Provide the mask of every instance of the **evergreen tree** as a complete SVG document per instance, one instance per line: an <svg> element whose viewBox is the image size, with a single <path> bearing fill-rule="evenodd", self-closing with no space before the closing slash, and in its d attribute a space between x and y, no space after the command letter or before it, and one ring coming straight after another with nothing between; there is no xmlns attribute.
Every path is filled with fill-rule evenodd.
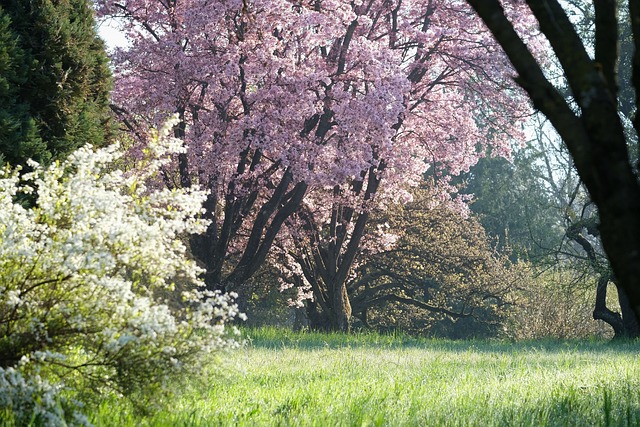
<svg viewBox="0 0 640 427"><path fill-rule="evenodd" d="M57 158L61 158L73 150L87 143L99 146L105 144L110 133L109 94L111 83L108 61L102 40L97 35L93 12L87 0L7 0L0 6L0 127L0 151L5 161L14 164L22 164L29 158L45 163Z"/></svg>
<svg viewBox="0 0 640 427"><path fill-rule="evenodd" d="M483 158L472 168L466 178L466 186L462 193L473 194L474 199L470 206L472 211L477 214L482 225L489 235L496 239L498 249L508 251L513 259L526 259L536 263L541 262L550 254L555 252L563 236L562 224L563 212L541 178L537 164L539 153L530 147L516 150L512 160L491 157Z"/></svg>
<svg viewBox="0 0 640 427"><path fill-rule="evenodd" d="M27 63L25 51L18 44L18 37L10 28L11 19L0 7L0 156L11 159L12 163L14 159L32 157L37 153L45 151L46 147L39 135L37 127L29 111L29 104L20 99L19 91L28 79L29 68Z"/></svg>

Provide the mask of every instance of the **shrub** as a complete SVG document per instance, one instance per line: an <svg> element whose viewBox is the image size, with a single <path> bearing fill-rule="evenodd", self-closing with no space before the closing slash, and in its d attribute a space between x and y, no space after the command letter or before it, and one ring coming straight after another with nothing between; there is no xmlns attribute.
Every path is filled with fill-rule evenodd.
<svg viewBox="0 0 640 427"><path fill-rule="evenodd" d="M514 309L510 313L507 335L515 339L543 339L547 338L564 339L613 338L611 328L602 321L593 319L596 289L594 283L597 280L575 269L564 266L557 266L542 272L532 271L530 278L519 283L518 291L516 292ZM617 296L610 292L610 299L614 300Z"/></svg>
<svg viewBox="0 0 640 427"><path fill-rule="evenodd" d="M12 413L18 424L33 421L44 424L79 423L74 411L60 409L74 406L73 401L60 396L89 399L97 392L114 391L124 396L161 389L173 375L200 368L206 353L236 344L224 325L238 313L228 296L202 290L201 270L188 258L183 236L204 230L207 224L199 218L205 193L197 189L166 189L149 185L172 156L182 150L180 142L167 137L170 124L149 143L143 160L137 160L132 172L124 172L117 166L123 163L124 151L117 145L94 151L90 146L77 150L65 161L45 168L31 162L32 172L20 175L19 170L5 169L0 176L0 390L0 412ZM181 295L183 304L168 304L176 283L192 283ZM20 203L26 197L33 203L33 208L24 208Z"/></svg>

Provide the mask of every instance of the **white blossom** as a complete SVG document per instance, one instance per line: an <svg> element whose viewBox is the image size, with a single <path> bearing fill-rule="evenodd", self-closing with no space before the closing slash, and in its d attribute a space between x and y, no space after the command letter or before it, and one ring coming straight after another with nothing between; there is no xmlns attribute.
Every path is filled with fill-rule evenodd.
<svg viewBox="0 0 640 427"><path fill-rule="evenodd" d="M188 256L183 237L206 230L207 222L200 218L206 193L196 188L167 190L153 185L162 165L184 149L180 141L168 137L170 124L161 129L150 143L148 156L134 173L119 170L125 151L117 144L96 151L88 145L76 151L64 161L45 168L31 161L32 172L20 175L19 170L0 170L0 332L0 348L15 348L16 366L0 369L0 410L7 407L20 420L36 417L46 425L88 425L87 419L75 411L63 412L59 393L65 386L58 380L64 376L66 386L72 389L83 383L78 377L103 379L96 386L121 390L145 386L146 382L164 383L164 377L181 370L196 369L207 352L238 346L224 324L235 316L243 317L229 296L202 290L201 270ZM163 298L172 293L178 281L184 289L184 304L168 304ZM35 204L27 209L16 201L19 194L31 194ZM25 315L12 315L17 306ZM54 382L42 381L40 374Z"/></svg>

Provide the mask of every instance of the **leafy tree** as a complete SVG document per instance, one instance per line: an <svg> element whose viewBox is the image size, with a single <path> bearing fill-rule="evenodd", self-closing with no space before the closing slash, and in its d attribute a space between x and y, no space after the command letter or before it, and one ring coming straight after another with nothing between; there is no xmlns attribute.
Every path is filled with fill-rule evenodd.
<svg viewBox="0 0 640 427"><path fill-rule="evenodd" d="M0 67L3 71L0 78L0 119L4 125L0 135L0 151L7 162L13 165L24 165L27 158L45 163L59 159L88 142L97 146L104 145L110 134L109 92L111 87L110 71L103 43L96 33L93 9L87 0L39 0L29 1L9 0L3 2L0 11Z"/></svg>
<svg viewBox="0 0 640 427"><path fill-rule="evenodd" d="M4 158L8 158L13 162L26 159L46 150L46 146L41 139L35 122L29 111L29 104L20 98L20 87L28 81L29 71L29 65L26 59L28 55L19 45L19 39L10 26L11 19L0 6L0 155Z"/></svg>
<svg viewBox="0 0 640 427"><path fill-rule="evenodd" d="M349 282L350 295L355 315L365 323L374 326L402 326L410 330L455 338L463 338L500 335L508 312L513 302L512 295L526 272L495 251L479 222L472 216L464 217L447 206L431 207L427 191L417 190L414 201L386 212L381 216L385 222L378 225L398 234L396 244L364 259Z"/></svg>
<svg viewBox="0 0 640 427"><path fill-rule="evenodd" d="M540 157L536 150L528 148L515 148L512 159L489 157L480 159L477 165L473 166L465 177L463 193L472 195L470 210L475 213L488 235L496 239L497 248L514 259L528 260L535 263L542 262L558 245L563 235L559 220L558 208L549 194L549 190L539 178L537 169Z"/></svg>
<svg viewBox="0 0 640 427"><path fill-rule="evenodd" d="M198 217L205 192L195 189L157 189L156 181L159 168L181 149L180 143L166 138L169 127L151 142L147 157L136 161L135 173L123 173L119 166L124 162L124 152L117 144L94 152L90 147L75 150L65 161L44 168L31 162L32 172L20 174L20 170L5 168L0 176L0 354L0 415L12 414L16 424L68 425L83 420L74 415L79 409L69 397L83 400L99 397L111 392L147 399L166 385L168 380L200 367L208 353L234 343L224 330L224 323L238 313L228 297L203 291L198 276L201 271L186 255L185 234L203 231L207 224ZM36 192L35 206L27 210L16 202L16 194ZM172 305L170 296L175 294L181 303Z"/></svg>
<svg viewBox="0 0 640 427"><path fill-rule="evenodd" d="M368 225L351 272L345 282L349 304L355 317L364 325L380 329L400 328L423 333L436 333L458 337L475 335L496 334L510 303L509 294L521 279L522 272L493 250L480 224L473 218L467 218L446 204L433 206L433 192L427 188L413 190L414 200L404 205L399 204L372 212L373 220ZM326 312L330 293L329 281L317 280L313 268L309 247L280 247L278 264L289 268L281 267L283 282L299 289L298 302L306 307L309 325L313 329L335 329L332 319Z"/></svg>
<svg viewBox="0 0 640 427"><path fill-rule="evenodd" d="M484 21L503 48L518 73L517 81L527 92L534 106L549 118L569 150L578 172L598 210L600 237L618 283L628 296L636 318L640 313L640 189L636 167L632 163L628 150L629 136L624 127L620 112L619 93L617 80L619 59L618 6L616 1L594 1L594 57L590 56L576 28L571 22L561 4L556 0L541 2L531 0L515 5L507 17L502 3L497 0L467 0ZM543 73L541 63L529 49L514 27L522 17L534 16L562 66L562 72L569 85L575 105L568 101ZM632 82L637 89L640 76L640 2L629 1L629 12L635 52L632 64L620 64L621 67L631 68ZM633 124L636 134L640 128L640 116L636 115Z"/></svg>

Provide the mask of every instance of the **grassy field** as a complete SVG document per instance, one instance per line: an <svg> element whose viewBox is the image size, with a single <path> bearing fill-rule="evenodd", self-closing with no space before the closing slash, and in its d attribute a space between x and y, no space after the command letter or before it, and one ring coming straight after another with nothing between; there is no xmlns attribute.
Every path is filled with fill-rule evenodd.
<svg viewBox="0 0 640 427"><path fill-rule="evenodd" d="M297 334L292 332L262 329L247 332L248 342L245 348L226 355L198 378L189 381L164 408L149 417L137 416L126 406L106 400L92 420L99 426L380 426L489 426L538 425L631 426L640 425L640 342L545 342L515 343L476 341L419 340L401 336Z"/></svg>

